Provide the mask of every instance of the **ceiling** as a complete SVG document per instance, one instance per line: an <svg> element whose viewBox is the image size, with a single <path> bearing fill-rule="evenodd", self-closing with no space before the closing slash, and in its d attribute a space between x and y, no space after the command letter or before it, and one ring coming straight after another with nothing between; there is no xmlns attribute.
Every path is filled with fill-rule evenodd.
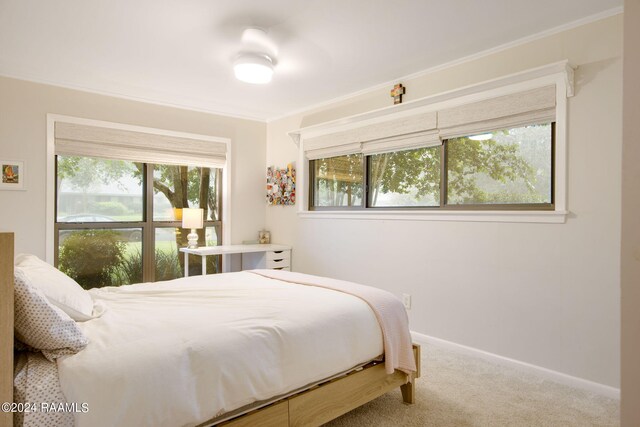
<svg viewBox="0 0 640 427"><path fill-rule="evenodd" d="M595 15L620 12L621 0L286 0L0 0L0 75L13 77L151 102L216 113L266 120L337 98L522 38ZM276 70L271 84L260 86L239 82L234 78L232 63L241 48L240 39L243 29L249 26L265 28L278 48Z"/></svg>

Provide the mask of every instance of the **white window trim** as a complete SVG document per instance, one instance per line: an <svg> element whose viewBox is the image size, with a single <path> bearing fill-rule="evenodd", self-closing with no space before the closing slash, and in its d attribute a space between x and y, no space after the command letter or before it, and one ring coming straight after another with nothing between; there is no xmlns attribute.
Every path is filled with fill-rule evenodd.
<svg viewBox="0 0 640 427"><path fill-rule="evenodd" d="M46 227L45 231L46 261L53 265L54 259L55 187L56 180L55 171L55 122L61 122L123 130L175 137L185 138L222 143L226 144L226 159L222 174L223 183L222 210L223 231L222 240L224 244L230 244L231 240L231 180L231 157L232 153L231 146L231 140L227 138L181 132L110 122L53 114L47 114L46 177ZM223 271L227 271L229 263L228 257L223 257Z"/></svg>
<svg viewBox="0 0 640 427"><path fill-rule="evenodd" d="M574 68L565 60L525 71L412 101L292 131L287 133L299 147L297 181L298 214L301 218L387 220L428 220L451 221L562 223L564 223L568 214L567 205L567 98L574 95ZM304 140L310 138L357 128L417 114L435 111L546 86L552 84L556 85L555 162L554 211L526 210L522 211L470 210L380 210L374 209L347 211L343 210L329 211L309 211L309 159L305 157Z"/></svg>

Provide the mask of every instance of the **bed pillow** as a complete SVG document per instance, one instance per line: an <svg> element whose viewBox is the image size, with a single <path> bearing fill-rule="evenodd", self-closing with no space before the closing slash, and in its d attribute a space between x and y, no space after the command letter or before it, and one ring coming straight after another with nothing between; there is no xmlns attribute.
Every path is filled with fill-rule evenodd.
<svg viewBox="0 0 640 427"><path fill-rule="evenodd" d="M19 254L15 259L15 265L16 271L22 271L28 279L31 285L39 289L47 298L52 304L60 308L72 318L77 321L85 321L96 317L94 311L94 303L89 293L85 290L74 280L54 267L44 261L33 255L25 254Z"/></svg>
<svg viewBox="0 0 640 427"><path fill-rule="evenodd" d="M43 293L37 288L31 285L26 275L22 272L16 270L14 274L15 306L15 338L34 349L41 351L46 358L52 361L63 355L74 354L86 347L88 341L75 321L59 308L50 303Z"/></svg>

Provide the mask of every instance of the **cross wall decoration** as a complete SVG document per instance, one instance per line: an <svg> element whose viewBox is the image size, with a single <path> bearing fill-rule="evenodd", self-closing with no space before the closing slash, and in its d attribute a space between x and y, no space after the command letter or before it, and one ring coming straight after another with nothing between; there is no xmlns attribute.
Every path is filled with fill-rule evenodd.
<svg viewBox="0 0 640 427"><path fill-rule="evenodd" d="M400 83L401 84L396 84L390 92L390 96L393 97L394 101L394 105L402 103L402 97L404 93L405 95L405 87Z"/></svg>

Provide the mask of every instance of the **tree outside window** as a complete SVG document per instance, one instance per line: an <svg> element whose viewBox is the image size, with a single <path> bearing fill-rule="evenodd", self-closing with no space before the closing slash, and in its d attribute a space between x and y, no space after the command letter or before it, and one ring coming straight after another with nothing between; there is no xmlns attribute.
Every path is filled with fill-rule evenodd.
<svg viewBox="0 0 640 427"><path fill-rule="evenodd" d="M201 245L217 245L221 234L220 191L221 170L214 168L148 164L74 156L57 156L56 230L58 239L56 257L60 269L76 279L83 287L114 286L151 280L165 280L183 276L183 258L177 250L186 245L187 231L180 229L181 209L187 207L199 207L205 211L205 228L198 231ZM217 271L220 261L209 256L208 271ZM199 259L189 263L194 275L200 268ZM151 273L144 268L144 262L152 262L154 267ZM151 200L144 210L145 200Z"/></svg>

